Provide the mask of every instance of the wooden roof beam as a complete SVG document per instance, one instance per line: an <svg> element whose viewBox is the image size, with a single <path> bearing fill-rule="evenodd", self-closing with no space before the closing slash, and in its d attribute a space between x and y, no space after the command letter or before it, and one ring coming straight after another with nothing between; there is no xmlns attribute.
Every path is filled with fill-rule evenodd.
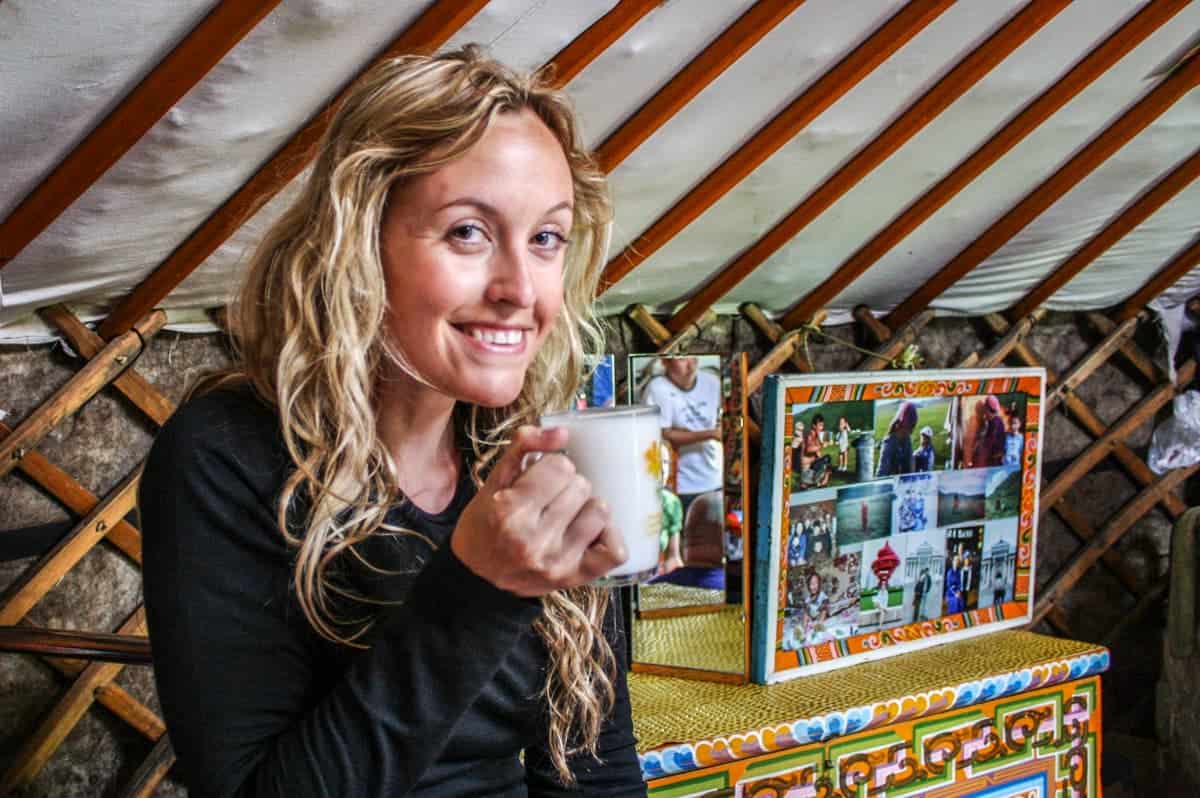
<svg viewBox="0 0 1200 798"><path fill-rule="evenodd" d="M863 42L813 83L783 110L762 127L733 154L713 170L606 265L597 294L603 293L653 254L780 148L952 5L952 0L912 0L878 28Z"/></svg>
<svg viewBox="0 0 1200 798"><path fill-rule="evenodd" d="M845 261L820 285L803 298L784 318L785 326L799 326L828 304L887 253L1046 120L1186 6L1190 0L1165 0L1144 6L1075 65L1049 88L1029 103L992 137L909 206Z"/></svg>
<svg viewBox="0 0 1200 798"><path fill-rule="evenodd" d="M1001 217L899 306L887 319L888 324L894 327L906 321L926 307L954 283L999 249L1014 236L1109 158L1200 82L1200 58L1194 57L1163 80L1091 140L1048 178Z"/></svg>
<svg viewBox="0 0 1200 798"><path fill-rule="evenodd" d="M620 0L615 7L605 14L552 58L542 69L550 71L552 85L560 88L566 85L602 53L650 12L662 4L662 0Z"/></svg>
<svg viewBox="0 0 1200 798"><path fill-rule="evenodd" d="M1130 205L1075 252L1008 312L1009 318L1016 319L1023 317L1042 305L1092 262L1200 176L1200 148L1143 193Z"/></svg>
<svg viewBox="0 0 1200 798"><path fill-rule="evenodd" d="M955 66L914 102L881 133L859 151L765 234L726 265L667 322L667 327L685 326L697 315L713 305L911 139L1060 12L1069 5L1069 0L1041 0L1027 4L981 44L957 62ZM786 317L782 321L784 327L797 327Z"/></svg>
<svg viewBox="0 0 1200 798"><path fill-rule="evenodd" d="M279 0L223 0L165 56L77 146L16 207L0 225L0 270L52 223L131 148L150 128L194 86L265 16L278 5Z"/></svg>
<svg viewBox="0 0 1200 798"><path fill-rule="evenodd" d="M595 157L602 170L607 173L611 172L631 153L714 80L803 3L805 0L759 0L724 31L631 116L595 150Z"/></svg>
<svg viewBox="0 0 1200 798"><path fill-rule="evenodd" d="M1191 244L1178 254L1120 307L1114 317L1119 323L1137 315L1147 303L1169 288L1192 269L1200 265L1200 237L1197 237Z"/></svg>
<svg viewBox="0 0 1200 798"><path fill-rule="evenodd" d="M352 81L264 164L129 295L122 300L100 326L98 333L107 340L127 330L158 303L236 231L250 214L272 197L304 169L309 161L309 155L331 121L335 109L348 93ZM485 5L488 0L437 0L380 55L366 69L384 60L407 53L432 51L443 44Z"/></svg>

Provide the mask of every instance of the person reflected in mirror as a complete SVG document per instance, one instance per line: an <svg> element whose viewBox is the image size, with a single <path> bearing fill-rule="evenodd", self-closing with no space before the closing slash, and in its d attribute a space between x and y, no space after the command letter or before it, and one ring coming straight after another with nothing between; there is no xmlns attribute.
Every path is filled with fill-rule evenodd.
<svg viewBox="0 0 1200 798"><path fill-rule="evenodd" d="M540 415L572 404L587 355L604 351L592 304L612 217L605 178L584 146L569 100L539 77L518 74L469 47L436 56L414 55L384 60L362 77L339 104L293 199L261 239L229 316L236 356L234 368L205 380L160 431L146 462L138 493L144 550L144 595L159 696L179 773L192 798L382 798L401 795L644 796L625 678L621 616L607 590L593 584L627 557L608 508L563 455L567 430L538 428ZM523 469L529 453L546 454Z"/></svg>
<svg viewBox="0 0 1200 798"><path fill-rule="evenodd" d="M723 551L723 513L720 493L723 485L723 468L720 424L721 394L720 379L708 370L700 369L698 357L690 356L660 358L663 373L652 378L643 391L641 402L660 407L662 436L676 452L676 492L683 506L682 559L684 565L658 578L663 581L694 586L724 583L723 554L715 564L706 555L714 543L717 551ZM703 496L714 493L694 515L691 511L691 505ZM715 523L710 522L713 511L717 513Z"/></svg>
<svg viewBox="0 0 1200 798"><path fill-rule="evenodd" d="M908 473L913 471L912 435L918 421L918 413L916 405L909 401L902 401L898 407L882 444L877 471L879 477Z"/></svg>

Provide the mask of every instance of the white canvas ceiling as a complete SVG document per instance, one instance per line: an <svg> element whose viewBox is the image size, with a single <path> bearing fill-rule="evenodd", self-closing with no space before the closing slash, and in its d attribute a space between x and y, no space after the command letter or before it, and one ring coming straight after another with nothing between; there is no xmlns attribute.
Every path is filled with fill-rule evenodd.
<svg viewBox="0 0 1200 798"><path fill-rule="evenodd" d="M139 283L345 83L429 5L428 0L284 0L74 205L0 271L0 338L36 337L44 332L32 311L52 302L69 301L86 317L97 317ZM0 219L8 213L216 3L197 0L3 0L0 11ZM761 235L1025 3L1014 0L960 0L671 241L601 297L608 311L637 300L670 310ZM719 311L749 300L783 310L822 281L855 250L1144 4L1129 0L1077 0L722 299ZM808 0L627 158L610 176L617 210L613 253L631 241L770 118L904 4L901 0ZM923 224L832 302L835 321L859 302L881 310L897 305L1158 81L1163 70L1200 32L1200 1L1191 3ZM934 303L941 310L976 313L1008 308L1137 196L1200 146L1200 91L1195 89ZM600 142L748 7L751 0L668 0L644 18L568 84L593 145ZM1054 296L1050 308L1073 309L1109 306L1127 297L1200 234L1199 182L1182 191ZM482 42L500 59L526 70L546 61L615 5L615 0L492 0L449 43ZM245 251L290 199L285 189L163 302L181 325L225 301ZM1200 284L1194 271L1178 287Z"/></svg>

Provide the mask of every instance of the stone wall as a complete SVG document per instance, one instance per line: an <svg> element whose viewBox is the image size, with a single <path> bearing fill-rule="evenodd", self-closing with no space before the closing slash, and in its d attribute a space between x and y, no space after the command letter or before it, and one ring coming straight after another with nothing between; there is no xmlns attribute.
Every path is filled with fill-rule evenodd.
<svg viewBox="0 0 1200 798"><path fill-rule="evenodd" d="M140 461L150 444L152 427L116 392L105 391L53 432L38 449L99 496L108 491ZM97 706L89 711L24 795L64 798L115 794L149 751L149 743ZM96 630L114 630L141 600L138 569L109 547L95 548L30 614L38 625ZM62 692L64 681L52 670L32 657L0 654L0 768L5 768ZM41 346L0 348L0 405L10 426L25 417L71 375L76 367L59 348ZM196 375L226 363L227 356L217 336L184 336L166 331L153 340L136 369L176 401ZM1137 710L1153 703L1152 668L1161 647L1161 621L1154 613L1128 637L1114 642L1114 663L1134 663L1128 679L1116 668L1106 695L1106 727L1123 711L1138 721ZM1099 641L1133 607L1133 600L1105 570L1097 567L1063 603L1076 637ZM67 512L21 477L12 474L0 479L0 534L71 521ZM1147 585L1164 574L1170 523L1157 509L1131 529L1117 550ZM1030 335L1029 344L1056 370L1064 370L1096 341L1096 335L1074 316L1050 316ZM1115 421L1146 389L1121 366L1118 358L1101 368L1077 393L1107 422ZM1136 492L1121 472L1104 463L1072 490L1069 497L1093 522L1108 517ZM918 342L929 368L957 362L982 345L974 323L959 319L940 319L931 324ZM688 347L691 352L749 351L753 363L766 345L747 321L727 317L710 326ZM1061 413L1047 420L1045 476L1050 477L1091 441ZM1039 581L1047 580L1078 544L1052 513L1042 520L1037 557ZM625 354L653 349L640 332L623 320L614 322L609 349L618 355L620 378ZM810 348L820 371L850 370L861 356L832 343L817 343ZM156 708L151 677L145 668L127 668L117 683ZM0 590L17 578L33 558L0 562ZM1136 450L1143 451L1151 433L1148 423L1129 442ZM158 795L184 794L178 784L166 783ZM831 332L852 339L855 330L844 326ZM1142 345L1155 348L1152 331Z"/></svg>

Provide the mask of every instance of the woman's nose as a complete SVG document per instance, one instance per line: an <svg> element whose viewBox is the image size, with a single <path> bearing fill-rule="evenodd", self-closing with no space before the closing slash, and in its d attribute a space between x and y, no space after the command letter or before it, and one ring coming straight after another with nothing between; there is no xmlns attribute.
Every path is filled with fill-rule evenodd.
<svg viewBox="0 0 1200 798"><path fill-rule="evenodd" d="M521 247L507 246L497 250L492 261L486 299L494 303L507 303L520 307L529 307L533 305L536 297L531 265L528 260L533 256Z"/></svg>

